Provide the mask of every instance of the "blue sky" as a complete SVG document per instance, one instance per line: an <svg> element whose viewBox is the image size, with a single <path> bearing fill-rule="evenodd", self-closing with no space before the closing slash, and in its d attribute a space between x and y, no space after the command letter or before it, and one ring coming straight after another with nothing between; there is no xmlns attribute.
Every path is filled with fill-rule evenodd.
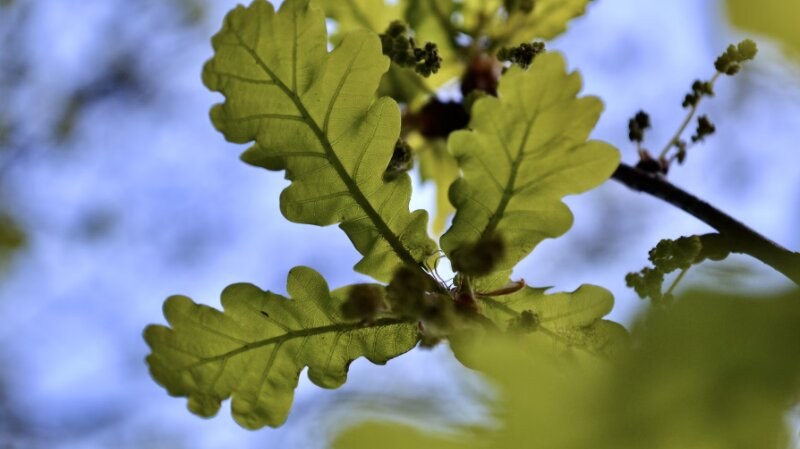
<svg viewBox="0 0 800 449"><path fill-rule="evenodd" d="M307 264L322 273L333 287L366 280L351 270L359 257L341 230L288 223L278 212L278 193L286 184L282 177L238 162L239 147L225 142L208 122L208 108L221 97L204 89L198 73L211 54L209 40L234 2L89 0L85 1L20 0L0 11L0 45L13 50L1 56L0 87L7 101L1 113L15 124L15 139L0 150L0 205L17 217L28 233L28 246L12 260L0 282L0 410L11 408L19 421L0 422L0 442L19 448L314 447L344 420L354 420L353 403L377 415L441 395L468 420L480 419L480 407L470 406L460 392L478 390L476 377L454 363L446 348L409 354L380 368L356 361L347 387L334 392L317 389L303 379L287 427L250 433L233 424L226 406L217 418L205 421L187 413L184 400L171 398L149 378L143 360L148 350L140 334L146 324L163 322L160 305L168 295L179 293L215 306L225 285L245 281L282 293L289 268ZM682 120L681 100L695 78L711 77L715 55L744 35L729 27L718 2L599 0L548 48L565 52L570 66L583 74L586 93L600 96L607 107L593 136L619 146L625 161L635 163L635 150L627 141L627 119L642 107L650 113L655 127L644 144L660 148ZM687 165L673 169L670 179L789 248L800 248L800 166L796 152L796 130L800 128L800 72L766 41L755 36L763 52L740 76L719 81L716 97L700 108L717 123L717 135L691 151ZM708 232L710 228L675 208L611 182L592 192L566 200L575 214L575 228L563 238L543 243L514 273L531 283L569 291L586 282L606 286L616 295L617 307L611 317L628 324L643 304L624 284L624 275L646 265L647 250L663 238ZM699 267L687 276L685 287L711 281L735 290L767 291L790 286L779 275L744 257L733 257L727 262ZM418 207L431 207L431 188L422 186L413 203ZM9 59L24 66L24 73L14 78ZM66 123L64 113L72 104L77 113ZM204 14L194 17L192 5L204 5Z"/></svg>

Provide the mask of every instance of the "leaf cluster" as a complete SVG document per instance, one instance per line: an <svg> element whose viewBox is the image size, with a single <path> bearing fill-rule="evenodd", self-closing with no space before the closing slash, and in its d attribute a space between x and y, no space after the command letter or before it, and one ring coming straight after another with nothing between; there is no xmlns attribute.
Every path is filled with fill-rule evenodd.
<svg viewBox="0 0 800 449"><path fill-rule="evenodd" d="M729 45L725 52L717 58L714 64L717 71L726 75L734 75L741 70L741 64L747 61L754 59L757 53L757 47L754 41L748 39L741 41L737 46Z"/></svg>
<svg viewBox="0 0 800 449"><path fill-rule="evenodd" d="M559 237L571 227L574 218L562 198L593 189L608 179L619 165L619 152L609 144L589 139L603 107L598 98L580 95L582 81L558 52L544 52L543 40L559 34L571 18L582 13L588 0L403 0L389 3L378 0L285 0L278 11L264 0L230 10L212 43L214 54L203 68L203 83L225 98L210 111L213 124L228 141L250 145L240 157L248 164L284 174L289 183L280 195L280 211L289 221L320 226L339 225L361 256L354 269L376 280L333 289L313 268L297 267L288 272L287 297L241 282L221 292L222 311L181 296L168 297L163 308L168 325L150 325L145 331L151 375L172 395L187 398L191 412L212 417L230 397L233 419L248 429L282 425L288 417L301 371L320 388L337 388L346 381L349 364L361 357L380 365L418 346L426 348L446 341L457 360L488 375L500 386L506 407L495 411L503 429L466 428L448 440L388 425L366 427L344 435L338 443L354 449L369 444L433 447L513 447L534 442L541 447L568 448L690 447L782 447L786 435L780 419L799 387L798 304L781 298L763 304L704 295L674 304L672 290L690 267L707 259L722 260L730 252L728 241L717 233L662 241L648 254L653 266L627 276L628 285L660 305L631 334L619 324L603 319L613 308L613 295L599 286L583 285L571 292L549 292L512 278L512 270L545 239ZM439 209L431 236L426 210L410 210L412 168L417 159L422 177L437 182ZM683 105L691 112L658 161L660 169L668 166L666 151L677 146L680 162L687 146L680 137L702 97L712 95L714 79L695 82ZM729 48L715 63L720 74L732 74L756 54L755 43L745 41ZM629 136L639 149L651 120L642 111L629 121ZM455 102L436 98L436 89L455 78L465 99ZM714 124L701 115L692 143L714 132ZM446 279L437 268L448 259L455 275ZM664 276L680 270L677 280L663 293ZM325 18L336 20L339 31L329 38Z"/></svg>
<svg viewBox="0 0 800 449"><path fill-rule="evenodd" d="M212 41L215 53L203 69L203 82L226 99L211 110L212 124L231 142L251 144L241 157L245 162L272 171L283 171L290 184L280 195L280 212L290 221L321 226L338 224L362 256L355 268L380 283L351 285L331 292L322 276L309 268L297 267L289 274L287 298L248 284L234 284L222 293L223 311L200 305L181 295L167 299L164 312L170 326L152 325L144 333L152 351L148 359L152 376L173 395L188 397L190 410L202 416L215 415L222 401L232 396L233 417L244 427L279 426L287 418L300 372L306 367L313 383L331 389L344 383L349 362L361 356L380 364L419 345L449 341L457 358L470 359L463 350L473 339L500 333L559 348L562 353L580 352L602 360L613 356L625 342L625 330L601 319L613 306L613 298L605 289L586 285L571 293L548 294L510 278L512 268L544 239L560 236L570 228L573 217L561 198L594 188L609 177L619 162L618 152L608 144L588 139L603 107L597 98L579 96L581 81L557 52L539 55L527 71L513 66L497 81L496 93L473 101L468 128L447 134L446 148L429 152L451 160L441 164L453 179L447 198L457 213L438 245L428 233L428 213L409 210L414 137L402 135L401 110L396 100L382 95L387 77L401 65L424 65L434 74L440 58L432 48L416 48L408 27L396 21L379 37L371 15L345 14L340 5L322 1L342 26L330 52L324 13L308 0L286 0L277 11L265 0L256 0L249 6L232 9ZM416 35L448 33L453 20L433 24L424 12L454 3L408 1L395 6L371 1L370 8L403 9ZM455 279L442 279L435 266L442 257L449 258L456 271ZM518 13L536 18L535 10ZM464 10L476 5L465 1Z"/></svg>

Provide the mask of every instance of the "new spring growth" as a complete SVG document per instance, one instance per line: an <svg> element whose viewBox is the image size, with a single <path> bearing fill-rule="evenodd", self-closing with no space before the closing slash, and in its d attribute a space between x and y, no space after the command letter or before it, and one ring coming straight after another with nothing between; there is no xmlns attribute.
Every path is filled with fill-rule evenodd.
<svg viewBox="0 0 800 449"><path fill-rule="evenodd" d="M746 61L751 60L757 55L757 46L755 42L749 39L745 39L735 46L730 44L725 52L717 58L714 64L717 71L730 76L734 75L740 71L742 63Z"/></svg>
<svg viewBox="0 0 800 449"><path fill-rule="evenodd" d="M500 234L496 233L490 235L481 237L477 242L472 243L453 251L451 260L453 269L458 272L466 275L479 277L484 276L493 272L496 265L505 255L506 251L506 246L505 241Z"/></svg>
<svg viewBox="0 0 800 449"><path fill-rule="evenodd" d="M524 333L529 333L537 330L540 324L540 316L531 310L525 310L516 318L512 319L509 326L509 330Z"/></svg>
<svg viewBox="0 0 800 449"><path fill-rule="evenodd" d="M638 296L642 299L650 298L657 303L663 299L662 294L662 286L664 279L664 273L660 270L646 267L637 273L628 273L625 278L627 286L634 289Z"/></svg>
<svg viewBox="0 0 800 449"><path fill-rule="evenodd" d="M712 96L714 95L712 82L707 81L695 80L692 85L692 91L686 95L682 104L683 108L687 108L696 106L700 99L704 96Z"/></svg>
<svg viewBox="0 0 800 449"><path fill-rule="evenodd" d="M710 121L706 115L703 115L698 118L696 131L691 137L692 142L695 143L703 140L707 136L712 134L716 131L714 124Z"/></svg>
<svg viewBox="0 0 800 449"><path fill-rule="evenodd" d="M430 278L413 267L407 266L400 266L395 272L389 284L386 288L386 298L394 314L400 317L409 318L418 318L422 316L428 307L428 294L435 290L435 286Z"/></svg>
<svg viewBox="0 0 800 449"><path fill-rule="evenodd" d="M387 182L393 181L395 179L401 174L406 172L413 168L413 152L410 146L402 139L397 139L392 156L388 165L383 174L383 180Z"/></svg>
<svg viewBox="0 0 800 449"><path fill-rule="evenodd" d="M531 43L523 43L516 47L505 47L500 49L497 54L497 58L501 61L510 62L518 65L524 69L527 69L532 63L537 55L542 54L545 50L545 44L542 42L535 42Z"/></svg>
<svg viewBox="0 0 800 449"><path fill-rule="evenodd" d="M379 35L382 45L383 54L387 56L395 63L403 67L412 68L422 76L427 77L438 72L441 65L442 59L438 54L438 49L435 43L428 42L421 48L417 47L413 37L409 36L409 30L406 24L400 21L392 21L385 32Z"/></svg>
<svg viewBox="0 0 800 449"><path fill-rule="evenodd" d="M635 142L642 143L644 136L644 131L650 128L651 124L649 116L645 111L640 110L634 117L629 120L629 138L631 142Z"/></svg>
<svg viewBox="0 0 800 449"><path fill-rule="evenodd" d="M387 308L384 296L384 287L373 284L356 284L348 292L346 300L341 304L341 311L344 318L348 320L361 320L366 322L372 320L380 313L385 312Z"/></svg>
<svg viewBox="0 0 800 449"><path fill-rule="evenodd" d="M690 267L706 260L722 260L729 255L730 249L726 239L719 234L706 234L683 237L673 240L665 239L660 241L649 253L649 260L653 263L653 268L647 267L636 273L629 273L625 278L627 286L634 289L642 299L650 298L656 303L664 304L670 301L672 292L682 277ZM672 284L666 293L661 293L665 275L681 269L681 273Z"/></svg>

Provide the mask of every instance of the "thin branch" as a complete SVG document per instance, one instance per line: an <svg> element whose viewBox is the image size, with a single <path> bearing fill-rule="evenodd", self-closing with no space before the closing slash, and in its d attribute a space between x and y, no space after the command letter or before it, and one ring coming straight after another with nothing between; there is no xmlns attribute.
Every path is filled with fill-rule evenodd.
<svg viewBox="0 0 800 449"><path fill-rule="evenodd" d="M660 153L659 159L665 159L671 147L677 146L683 133L690 123L699 108L699 105L702 99L701 95L691 107L683 121L675 133ZM709 82L713 92L713 87L715 83L722 74L721 72L716 72Z"/></svg>
<svg viewBox="0 0 800 449"><path fill-rule="evenodd" d="M684 268L674 280L668 289L663 296L666 298L670 298L678 284L679 284L686 274L691 267L686 267L688 268Z"/></svg>
<svg viewBox="0 0 800 449"><path fill-rule="evenodd" d="M681 209L709 225L725 237L732 252L747 254L770 266L784 275L796 284L800 285L800 253L793 252L770 240L706 202L679 188L660 177L640 170L623 163L617 169L611 177L634 190L650 194Z"/></svg>

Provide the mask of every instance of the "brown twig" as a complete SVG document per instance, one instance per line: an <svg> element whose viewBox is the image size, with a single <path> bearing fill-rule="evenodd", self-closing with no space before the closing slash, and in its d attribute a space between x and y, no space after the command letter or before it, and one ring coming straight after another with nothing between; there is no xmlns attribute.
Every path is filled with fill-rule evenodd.
<svg viewBox="0 0 800 449"><path fill-rule="evenodd" d="M770 266L784 275L796 284L800 285L800 253L793 252L770 240L706 202L666 181L663 177L643 171L622 163L611 177L634 190L647 193L681 209L709 225L726 238L731 251L749 255Z"/></svg>

